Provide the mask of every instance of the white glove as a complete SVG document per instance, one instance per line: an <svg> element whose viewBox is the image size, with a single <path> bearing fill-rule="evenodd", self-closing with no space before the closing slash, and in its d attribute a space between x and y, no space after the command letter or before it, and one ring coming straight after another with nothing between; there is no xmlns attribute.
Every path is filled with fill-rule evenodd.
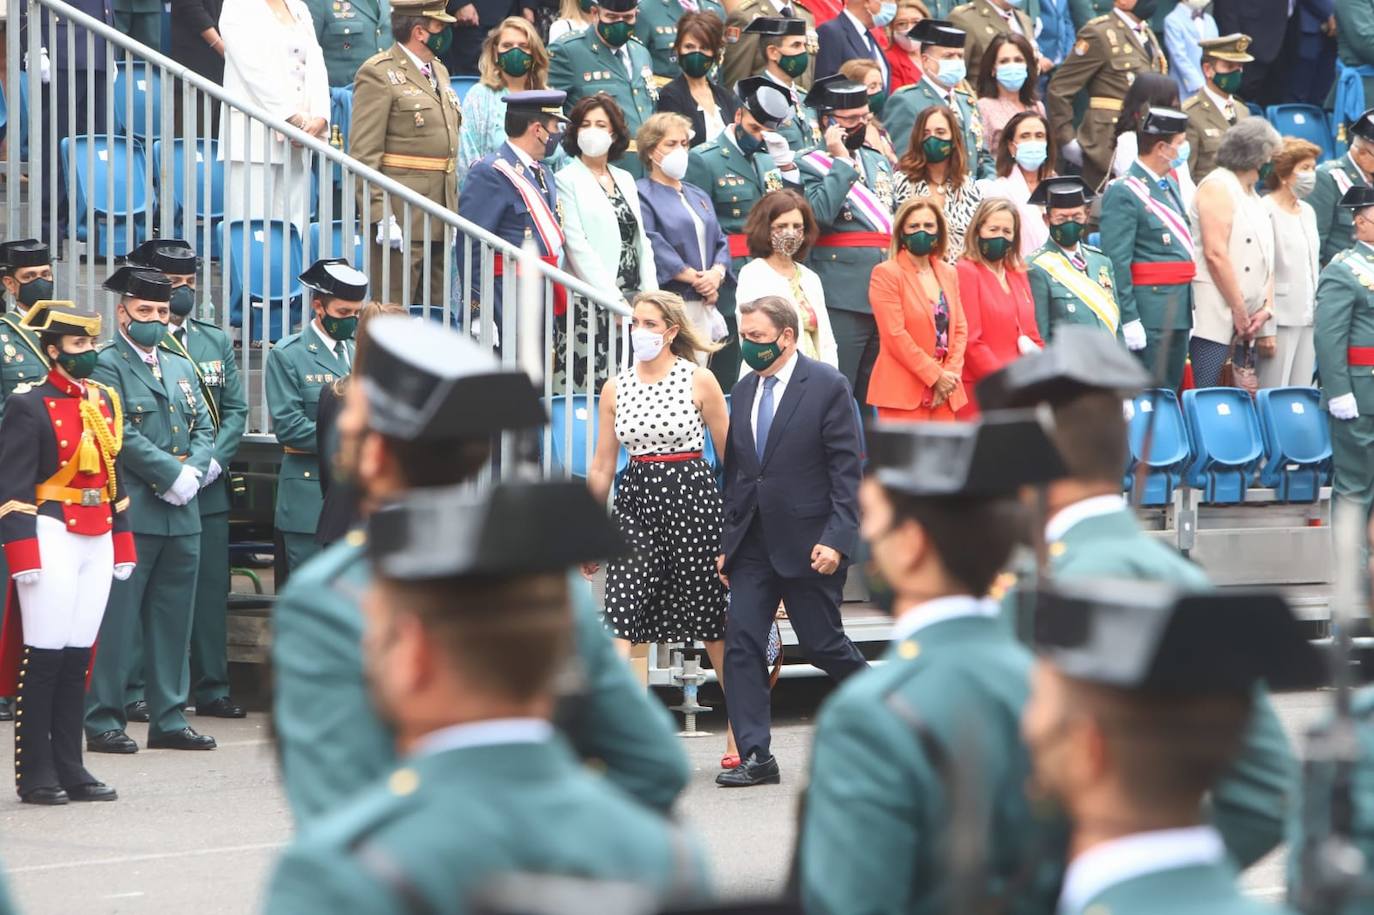
<svg viewBox="0 0 1374 915"><path fill-rule="evenodd" d="M204 478L201 483L202 488L209 486L221 475L222 469L216 460L212 458L209 466Z"/></svg>
<svg viewBox="0 0 1374 915"><path fill-rule="evenodd" d="M135 563L120 563L113 566L113 579L120 581L125 581L131 576L135 568Z"/></svg>
<svg viewBox="0 0 1374 915"><path fill-rule="evenodd" d="M1124 420L1129 423L1133 420L1136 413L1134 402L1132 399L1124 399L1122 403Z"/></svg>
<svg viewBox="0 0 1374 915"><path fill-rule="evenodd" d="M795 154L783 136L776 132L770 131L764 131L763 138L768 152L777 167L781 169L790 166L794 162Z"/></svg>
<svg viewBox="0 0 1374 915"><path fill-rule="evenodd" d="M1359 413L1354 393L1349 393L1329 399L1328 410L1333 417L1340 420L1353 420L1359 417Z"/></svg>
<svg viewBox="0 0 1374 915"><path fill-rule="evenodd" d="M200 472L191 466L183 466L179 475L172 485L161 497L165 501L175 506L183 506L189 503L195 496L199 488Z"/></svg>
<svg viewBox="0 0 1374 915"><path fill-rule="evenodd" d="M1081 167L1083 163L1083 151L1077 139L1073 139L1063 147L1062 152L1063 156L1068 162Z"/></svg>
<svg viewBox="0 0 1374 915"><path fill-rule="evenodd" d="M1029 336L1023 334L1018 336L1017 342L1018 352L1023 355L1042 351L1042 347L1034 342Z"/></svg>
<svg viewBox="0 0 1374 915"><path fill-rule="evenodd" d="M403 239L403 233L395 217L391 216L386 224L378 222L375 242L379 245L388 245L394 250L400 251Z"/></svg>
<svg viewBox="0 0 1374 915"><path fill-rule="evenodd" d="M729 336L729 332L727 324L724 318L715 307L708 307L708 329L711 342L718 342L724 340Z"/></svg>
<svg viewBox="0 0 1374 915"><path fill-rule="evenodd" d="M1147 338L1145 330L1139 319L1125 323L1122 327L1123 336L1128 350L1137 351L1144 349L1147 345Z"/></svg>
<svg viewBox="0 0 1374 915"><path fill-rule="evenodd" d="M15 573L12 577L16 584L27 585L32 585L38 582L41 574L40 570L31 570L29 571Z"/></svg>

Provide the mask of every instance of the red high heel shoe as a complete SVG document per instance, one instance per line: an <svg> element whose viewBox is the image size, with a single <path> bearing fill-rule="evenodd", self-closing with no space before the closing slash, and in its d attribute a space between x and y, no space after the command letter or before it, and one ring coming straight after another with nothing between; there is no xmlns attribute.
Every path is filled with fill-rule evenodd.
<svg viewBox="0 0 1374 915"><path fill-rule="evenodd" d="M720 765L723 770L729 770L737 768L741 765L741 757L737 754L726 754L722 756Z"/></svg>

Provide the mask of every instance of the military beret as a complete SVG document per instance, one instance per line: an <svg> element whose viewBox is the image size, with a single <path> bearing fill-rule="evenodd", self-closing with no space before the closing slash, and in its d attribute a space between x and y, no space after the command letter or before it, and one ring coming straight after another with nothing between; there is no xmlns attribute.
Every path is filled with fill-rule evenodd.
<svg viewBox="0 0 1374 915"><path fill-rule="evenodd" d="M1089 390L1109 391L1128 394L1144 389L1152 382L1149 373L1114 337L1098 328L1078 325L1064 325L1056 328L1054 338L1043 350L1022 356L980 381L975 389L978 402L985 409L1025 407L1044 402L1053 405L1066 402Z"/></svg>
<svg viewBox="0 0 1374 915"><path fill-rule="evenodd" d="M368 555L379 575L396 580L421 581L459 577L510 576L560 571L582 562L617 558L626 549L611 519L591 495L585 484L577 481L502 483L476 494L470 485L416 490L374 513L368 520Z"/></svg>
<svg viewBox="0 0 1374 915"><path fill-rule="evenodd" d="M127 256L126 260L129 265L156 270L169 275L189 275L195 273L199 260L195 252L188 243L181 239L149 239L140 245Z"/></svg>
<svg viewBox="0 0 1374 915"><path fill-rule="evenodd" d="M123 266L110 275L103 285L106 290L138 299L156 302L169 302L171 294L171 285L165 274L161 272L133 266Z"/></svg>
<svg viewBox="0 0 1374 915"><path fill-rule="evenodd" d="M36 239L24 239L0 243L0 270L14 270L26 267L48 266L51 262L50 250L46 244Z"/></svg>
<svg viewBox="0 0 1374 915"><path fill-rule="evenodd" d="M52 333L62 335L87 336L99 336L102 323L101 317L96 311L79 308L73 301L41 300L33 305L23 316L21 323L25 328L38 333Z"/></svg>
<svg viewBox="0 0 1374 915"><path fill-rule="evenodd" d="M368 289L368 279L365 274L353 267L343 258L327 258L316 261L299 276L302 283L309 288L324 295L352 302L359 302L365 300Z"/></svg>

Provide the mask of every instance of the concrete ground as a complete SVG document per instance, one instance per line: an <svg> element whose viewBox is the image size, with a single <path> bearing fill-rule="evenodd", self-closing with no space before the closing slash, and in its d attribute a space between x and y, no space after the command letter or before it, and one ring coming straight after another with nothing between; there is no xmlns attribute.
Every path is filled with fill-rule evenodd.
<svg viewBox="0 0 1374 915"><path fill-rule="evenodd" d="M278 786L267 718L259 711L240 721L190 718L193 725L219 739L219 750L206 753L143 750L132 756L89 755L87 767L121 792L118 802L49 808L25 806L12 797L0 798L0 854L12 895L25 915L79 912L88 915L107 913L234 915L256 911L275 856L291 834L288 811ZM783 680L779 685L774 750L783 768L783 785L730 792L713 785L723 744L720 735L683 741L695 771L680 808L708 846L719 889L732 896L755 896L776 891L785 880L794 839L796 801L805 773L814 711L826 689L817 681ZM1290 737L1297 738L1329 704L1329 694L1309 693L1277 698L1276 705ZM1283 886L1283 855L1279 851L1246 873L1245 885L1257 894L1278 899ZM12 727L0 724L0 755L8 766ZM702 716L701 728L721 731L718 712ZM129 733L142 744L147 726L134 725Z"/></svg>

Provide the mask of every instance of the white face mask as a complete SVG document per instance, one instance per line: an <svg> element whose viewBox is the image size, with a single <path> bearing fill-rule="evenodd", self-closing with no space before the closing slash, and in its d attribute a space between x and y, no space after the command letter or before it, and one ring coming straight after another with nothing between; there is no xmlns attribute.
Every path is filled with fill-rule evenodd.
<svg viewBox="0 0 1374 915"><path fill-rule="evenodd" d="M583 155L594 158L598 158L607 154L613 142L613 138L609 131L599 128L587 128L580 131L577 136L577 144Z"/></svg>
<svg viewBox="0 0 1374 915"><path fill-rule="evenodd" d="M666 176L675 180L682 180L688 172L689 158L688 148L680 147L663 156L658 165Z"/></svg>
<svg viewBox="0 0 1374 915"><path fill-rule="evenodd" d="M644 362L651 361L659 355L665 345L665 335L644 329L635 328L631 332L631 344L636 360Z"/></svg>
<svg viewBox="0 0 1374 915"><path fill-rule="evenodd" d="M1296 197L1301 198L1305 198L1311 194L1315 187L1316 175L1316 171L1309 171L1295 172L1294 179L1293 192Z"/></svg>

